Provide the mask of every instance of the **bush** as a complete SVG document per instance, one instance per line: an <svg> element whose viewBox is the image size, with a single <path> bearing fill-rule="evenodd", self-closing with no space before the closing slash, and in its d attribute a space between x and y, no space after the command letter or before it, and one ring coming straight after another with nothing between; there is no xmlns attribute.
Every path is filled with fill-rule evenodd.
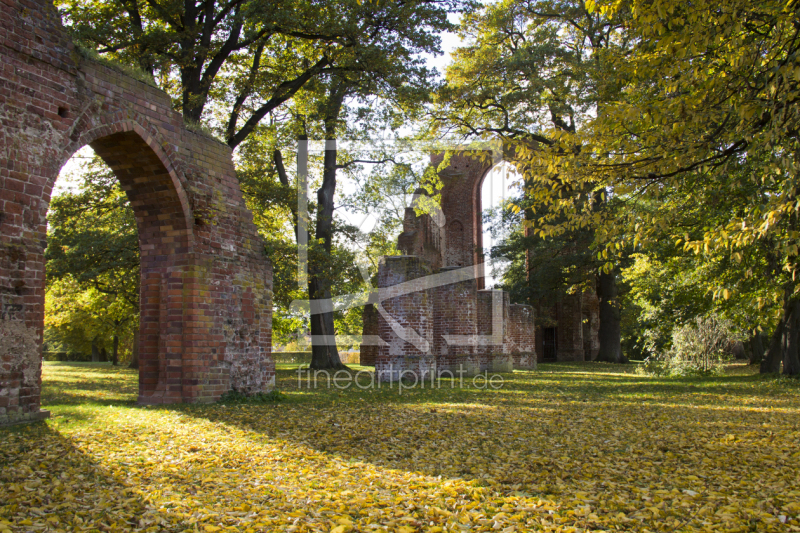
<svg viewBox="0 0 800 533"><path fill-rule="evenodd" d="M733 358L729 347L735 342L743 340L743 335L730 321L713 316L701 317L672 331L672 346L659 357L650 357L637 369L637 373L659 376L696 376L719 375L724 369L724 364Z"/></svg>
<svg viewBox="0 0 800 533"><path fill-rule="evenodd" d="M73 362L91 362L91 354L84 354L79 352L69 351L43 351L43 360L46 361Z"/></svg>
<svg viewBox="0 0 800 533"><path fill-rule="evenodd" d="M220 398L219 403L226 404L257 404L281 402L285 400L286 396L277 389L274 389L268 393L258 393L249 395L236 391L230 391L226 393Z"/></svg>

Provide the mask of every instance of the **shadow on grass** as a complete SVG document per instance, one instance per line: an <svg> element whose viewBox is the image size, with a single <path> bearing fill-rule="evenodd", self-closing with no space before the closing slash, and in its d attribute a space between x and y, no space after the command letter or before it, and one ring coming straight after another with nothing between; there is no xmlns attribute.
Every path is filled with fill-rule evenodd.
<svg viewBox="0 0 800 533"><path fill-rule="evenodd" d="M20 531L45 530L127 531L151 526L157 522L147 517L147 506L131 488L120 483L68 438L41 421L40 423L0 429L0 484L3 488L3 497L0 503L0 517L8 521Z"/></svg>
<svg viewBox="0 0 800 533"><path fill-rule="evenodd" d="M519 494L543 496L573 507L588 501L595 515L609 517L626 516L627 529L674 530L678 524L700 527L705 523L749 524L754 512L775 512L790 501L782 488L796 483L796 468L774 469L775 458L795 454L795 436L800 426L796 388L780 389L794 407L791 416L740 408L735 397L748 393L765 408L784 402L755 391L727 393L726 403L686 391L691 386L724 388L726 378L677 379L666 384L639 376L640 384L606 384L604 374L576 383L552 374L518 373L508 375L503 390L491 392L475 390L416 390L403 395L388 391L284 390L288 396L303 394L280 406L182 406L182 413L245 431L252 440L286 441L292 447L302 446L352 462L369 463L386 469L472 481L510 497ZM741 516L726 519L713 513L736 500ZM288 388L292 376L281 370L278 382ZM731 380L729 389L735 389L748 380ZM678 392L694 397L682 406ZM747 495L740 501L742 480L746 480ZM708 508L710 515L699 514Z"/></svg>
<svg viewBox="0 0 800 533"><path fill-rule="evenodd" d="M571 510L589 504L596 515L608 520L624 515L626 530L671 530L730 520L732 531L762 513L772 516L789 503L786 488L796 485L796 468L775 466L776 458L794 455L799 423L797 389L780 381L765 381L748 375L731 378L650 378L627 374L612 374L612 368L600 365L598 373L591 373L592 364L566 366L548 365L543 372L506 373L503 389L449 388L452 382L444 381L441 389L417 389L399 392L397 387L367 390L305 389L291 369L277 371L278 386L289 399L273 405L184 405L155 408L187 416L165 417L170 425L186 424L184 435L203 425L191 418L210 421L225 429L215 437L222 439L235 432L255 448L264 443L290 450L297 467L285 475L302 478L303 461L318 452L345 464L372 464L388 476L418 472L427 476L470 481L509 497L519 494L547 496ZM792 403L793 415L742 408L739 400L746 396L765 409ZM734 518L716 517L716 509L737 505ZM261 465L245 463L246 474L256 476ZM590 528L576 516L567 525ZM63 406L78 413L93 406Z"/></svg>
<svg viewBox="0 0 800 533"><path fill-rule="evenodd" d="M121 366L113 366L107 363L44 362L43 368L41 406L46 409L55 406L89 404L100 406L109 405L134 405L138 395L138 371Z"/></svg>

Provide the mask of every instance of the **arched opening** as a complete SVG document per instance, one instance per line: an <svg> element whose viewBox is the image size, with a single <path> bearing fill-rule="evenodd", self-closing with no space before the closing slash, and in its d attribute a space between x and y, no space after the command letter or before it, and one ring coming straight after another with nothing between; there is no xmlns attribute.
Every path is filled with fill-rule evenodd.
<svg viewBox="0 0 800 533"><path fill-rule="evenodd" d="M90 221L93 215L99 224L112 224L115 218L107 211L113 207L120 225L132 220L137 235L136 244L139 265L138 280L116 284L124 287L136 286L138 297L106 294L106 301L117 307L118 314L106 313L112 325L102 342L113 350L116 336L118 356L128 349L133 352L135 342L138 354L139 386L138 399L140 403L162 403L181 400L184 381L182 360L184 279L190 248L187 207L164 160L136 131L123 131L101 137L88 144L104 165L95 165L95 183L83 183L84 199L94 196L98 204L83 213ZM113 250L114 238L90 240L93 233L100 236L103 228L88 228L85 219L82 225L73 220L73 230L85 230L82 243L75 241L75 231L70 245L84 244L89 256L95 256L94 263L69 256L69 250L47 250L46 257L68 262L73 259L72 267L97 270L83 276L84 285L93 288L95 292L120 292L102 286L102 276L131 274L130 233L107 227L106 234L117 239L120 249ZM51 215L65 216L70 213L61 197L56 197ZM121 346L126 323L130 329L130 322L138 322L127 346ZM135 320L126 315L123 304L127 304L127 313L135 312L139 318ZM65 244L64 235L57 236L55 244ZM95 341L97 349L109 348ZM114 319L119 321L114 335ZM55 295L49 295L49 305ZM114 265L115 253L119 264ZM70 191L73 196L81 190ZM54 286L48 283L48 291ZM50 184L51 192L55 179Z"/></svg>
<svg viewBox="0 0 800 533"><path fill-rule="evenodd" d="M508 236L506 226L502 223L503 207L512 195L510 189L517 179L515 166L505 161L501 161L489 169L478 182L475 197L477 203L475 208L477 233L476 259L480 259L485 265L484 270L484 287L491 288L498 284L507 265L504 261L491 258L491 251L494 246L500 243Z"/></svg>
<svg viewBox="0 0 800 533"><path fill-rule="evenodd" d="M129 201L112 171L87 145L74 155L63 168L55 184L47 216L45 318L42 350L43 362L43 403L48 404L84 395L94 400L124 401L134 399L136 394L135 373L125 368L138 368L139 295L140 276L139 243L136 221ZM95 382L114 381L114 387L101 398L93 398ZM73 385L77 380L83 382L78 389Z"/></svg>

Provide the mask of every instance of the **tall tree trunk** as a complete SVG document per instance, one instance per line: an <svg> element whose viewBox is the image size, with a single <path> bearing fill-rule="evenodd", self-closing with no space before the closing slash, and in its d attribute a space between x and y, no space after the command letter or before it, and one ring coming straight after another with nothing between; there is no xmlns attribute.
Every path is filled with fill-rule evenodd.
<svg viewBox="0 0 800 533"><path fill-rule="evenodd" d="M100 358L99 357L99 351L96 338L92 339L91 346L91 361L94 362L99 362Z"/></svg>
<svg viewBox="0 0 800 533"><path fill-rule="evenodd" d="M595 360L616 363L627 363L628 361L621 352L621 329L620 310L617 293L616 277L614 271L607 273L601 270L597 277L597 293L600 301L599 306L599 353Z"/></svg>
<svg viewBox="0 0 800 533"><path fill-rule="evenodd" d="M786 329L786 341L783 356L783 375L796 375L800 374L800 359L798 356L798 343L800 343L800 300L792 301L790 316L787 322L788 326Z"/></svg>
<svg viewBox="0 0 800 533"><path fill-rule="evenodd" d="M102 362L108 362L108 353L106 348L102 347L100 350L100 356L99 361Z"/></svg>
<svg viewBox="0 0 800 533"><path fill-rule="evenodd" d="M795 301L788 299L784 305L784 313L780 320L772 337L769 350L761 364L760 373L777 373L781 371L781 365L783 365L783 373L787 375L800 375L800 357L798 352L800 341L800 300Z"/></svg>
<svg viewBox="0 0 800 533"><path fill-rule="evenodd" d="M312 302L312 310L314 309L313 300L330 300L332 283L330 271L331 267L329 259L331 257L334 207L334 198L336 187L337 157L336 137L338 120L347 87L343 81L334 79L331 83L325 119L326 149L324 159L323 182L317 193L317 215L315 233L315 243L322 243L323 252L315 255L320 259L309 262L309 298ZM347 368L341 362L335 340L334 318L332 310L311 315L310 326L312 338L312 357L310 369L330 369Z"/></svg>
<svg viewBox="0 0 800 533"><path fill-rule="evenodd" d="M761 363L764 357L765 350L764 343L764 337L763 332L759 331L752 336L749 343L750 351L749 360L749 364L753 365Z"/></svg>
<svg viewBox="0 0 800 533"><path fill-rule="evenodd" d="M111 360L113 366L118 366L118 357L119 341L119 337L116 333L113 335L112 356L112 362Z"/></svg>
<svg viewBox="0 0 800 533"><path fill-rule="evenodd" d="M128 368L138 369L139 365L139 333L137 327L134 331L133 335L132 358Z"/></svg>
<svg viewBox="0 0 800 533"><path fill-rule="evenodd" d="M760 369L760 373L779 373L782 360L783 346L785 337L786 323L786 317L782 316L771 338L769 348L764 358L761 363Z"/></svg>

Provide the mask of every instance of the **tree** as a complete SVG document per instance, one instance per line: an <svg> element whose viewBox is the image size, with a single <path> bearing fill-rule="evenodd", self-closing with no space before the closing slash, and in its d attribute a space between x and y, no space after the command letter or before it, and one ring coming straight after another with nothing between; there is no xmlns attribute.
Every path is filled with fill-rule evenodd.
<svg viewBox="0 0 800 533"><path fill-rule="evenodd" d="M49 311L48 324L62 332L61 338L74 346L98 341L103 336L111 336L112 362L117 365L120 335L134 332L134 325L138 324L140 267L138 235L135 217L125 194L120 188L114 175L96 156L84 169L79 189L61 194L52 199L48 216L48 245L45 251ZM81 342L80 335L88 335Z"/></svg>
<svg viewBox="0 0 800 533"><path fill-rule="evenodd" d="M595 183L573 181L568 169L560 173L544 172L530 155L547 147L561 146L561 138L574 136L601 105L608 87L601 82L606 73L606 63L601 60L605 49L612 43L625 15L623 10L610 16L591 13L579 0L502 0L472 13L462 22L461 33L469 43L456 51L454 63L448 68L447 85L440 93L440 106L433 119L438 130L474 137L498 137L511 147L504 151L524 180L525 206L516 206L527 214L522 222L534 237L566 240L571 235L593 231L597 224L590 222L572 226L559 206L577 199L584 209L595 212L597 219L614 210ZM603 256L601 267L592 269L601 302L600 314L601 332L600 360L625 362L620 346L620 316L616 285L618 275L615 264ZM589 238L588 248L598 251ZM548 148L548 153L559 152Z"/></svg>
<svg viewBox="0 0 800 533"><path fill-rule="evenodd" d="M189 124L201 122L211 107L215 115L214 125L231 147L236 147L252 133L261 120L287 103L311 80L350 70L357 72L387 51L404 49L416 52L437 50L439 38L434 32L447 27L447 12L459 3L455 0L417 0L398 2L362 2L358 0L344 0L333 3L310 0L286 0L276 3L266 3L260 0L155 0L144 2L133 0L104 0L92 3L81 0L62 0L58 5L67 25L80 45L138 67L157 78L159 86L171 94Z"/></svg>
<svg viewBox="0 0 800 533"><path fill-rule="evenodd" d="M133 308L126 300L98 291L92 287L82 287L70 275L50 283L46 294L45 321L49 341L61 346L62 350L86 353L92 351L92 361L103 360L98 357L101 351L110 351L112 365L118 365L120 357L120 347L123 340L130 340L126 344L130 345L134 342L138 321L138 310Z"/></svg>
<svg viewBox="0 0 800 533"><path fill-rule="evenodd" d="M333 339L336 332L334 311L328 309L333 286L341 269L335 268L342 249L335 253L334 241L336 233L350 231L346 224L336 223L335 210L337 175L341 170L352 171L361 165L389 161L391 156L377 158L358 150L341 153L337 145L337 138L366 137L396 130L422 109L434 87L433 74L416 54L423 51L436 52L439 43L428 34L433 29L443 30L452 27L445 17L423 20L415 10L402 24L417 24L413 27L400 26L401 20L391 29L403 39L384 38L367 57L355 51L348 57L340 57L341 71L314 79L287 109L288 119L284 127L295 132L299 139L325 138L326 148L321 165L321 176L315 202L308 206L313 216L307 235L301 235L300 215L295 206L288 205L292 218L292 228L298 243L308 241L308 295L314 311L311 315L310 332L314 340L311 368L337 368L342 366ZM286 193L293 187L285 167L281 150L277 146L273 156L273 169Z"/></svg>
<svg viewBox="0 0 800 533"><path fill-rule="evenodd" d="M530 163L552 177L568 172L574 184L598 187L618 197L641 199L659 207L642 219L642 211L632 210L601 219L603 250L611 258L628 245L646 245L668 227L678 234L672 202L662 202L665 195L684 196L687 202L712 202L731 198L729 217L699 216L700 232L675 241L687 251L726 254L732 262L742 262L745 253L759 253L780 296L782 316L773 338L764 370L775 370L782 360L785 373L794 373L799 366L795 339L797 323L793 313L798 296L797 268L798 232L797 210L798 86L798 4L769 1L754 3L741 0L686 2L649 0L614 3L586 3L589 10L601 17L615 17L622 12L630 14L600 59L606 63L605 98L597 112L576 135L563 135L557 142L528 155ZM596 216L574 202L560 211L570 213L570 223L579 227ZM731 289L726 287L715 296L730 296Z"/></svg>
<svg viewBox="0 0 800 533"><path fill-rule="evenodd" d="M238 147L258 129L263 118L270 116L270 126L283 131L271 138L277 140L290 130L295 138L317 134L330 140L345 131L343 110L348 109L348 99L362 99L360 122L368 121L370 105L394 112L423 104L430 89L432 73L425 68L421 53L439 53L439 32L453 28L446 15L465 3L460 0L417 0L397 2L364 2L353 0L332 3L298 0L268 6L257 0L186 2L155 1L144 3L111 0L93 4L74 0L61 4L63 14L79 42L115 58L135 64L157 76L160 86L172 94L189 124L200 120L213 107L212 125L223 134L230 147ZM335 173L341 166L334 150L326 164L316 206L315 247L309 252L329 261L333 253ZM311 263L309 285L312 299L329 299L331 281L323 280L320 262ZM335 346L332 351L315 349L315 367L339 367ZM333 334L333 320L328 312L312 320L312 334ZM281 175L282 156L278 152L273 170ZM284 194L289 186L288 179L280 178Z"/></svg>

